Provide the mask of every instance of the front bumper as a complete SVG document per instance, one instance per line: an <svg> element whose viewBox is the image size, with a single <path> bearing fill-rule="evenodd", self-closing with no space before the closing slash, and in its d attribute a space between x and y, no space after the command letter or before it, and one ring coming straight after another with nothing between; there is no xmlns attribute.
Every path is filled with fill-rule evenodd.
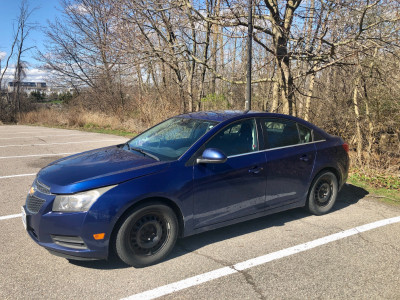
<svg viewBox="0 0 400 300"><path fill-rule="evenodd" d="M57 252L53 250L47 249L48 250L50 254L61 257L72 260L87 261L99 260L103 258L82 257L78 256L76 256L72 255L61 252Z"/></svg>
<svg viewBox="0 0 400 300"><path fill-rule="evenodd" d="M28 210L26 204L24 207L26 214L27 231L30 237L39 245L45 248L53 254L71 259L82 260L107 259L108 255L109 234L108 231L109 223L99 220L98 215L88 212L60 213L51 211L55 195L44 194L37 190L33 196L44 200L44 204L40 208L37 213ZM106 232L104 240L94 240L93 233Z"/></svg>

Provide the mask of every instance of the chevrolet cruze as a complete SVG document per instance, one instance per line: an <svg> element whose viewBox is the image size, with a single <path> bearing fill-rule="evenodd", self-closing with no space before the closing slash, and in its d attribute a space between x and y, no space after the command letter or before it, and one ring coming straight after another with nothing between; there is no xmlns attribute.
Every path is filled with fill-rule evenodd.
<svg viewBox="0 0 400 300"><path fill-rule="evenodd" d="M76 154L56 161L40 170L32 185L22 210L23 222L30 237L37 243L56 255L77 260L106 259L113 250L122 261L137 268L157 263L170 253L178 237L183 237L277 212L304 206L312 213L320 215L328 212L334 204L339 190L346 181L349 167L348 146L341 138L328 134L314 125L295 117L280 114L240 111L218 111L183 114L169 119L149 129L126 143Z"/></svg>

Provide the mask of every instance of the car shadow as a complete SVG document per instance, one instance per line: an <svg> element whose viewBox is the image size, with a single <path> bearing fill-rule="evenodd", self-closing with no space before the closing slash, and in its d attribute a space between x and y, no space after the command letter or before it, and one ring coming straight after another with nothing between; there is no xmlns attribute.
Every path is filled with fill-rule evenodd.
<svg viewBox="0 0 400 300"><path fill-rule="evenodd" d="M301 219L310 216L309 212L303 208L298 208L274 214L213 230L184 238L178 239L176 246L172 252L165 261L176 258L201 248L207 245L211 244L268 228L270 227L283 226L288 222ZM368 191L362 188L350 184L346 184L339 193L337 201L331 212L341 210L356 203L361 199L368 195ZM114 254L109 260L97 261L70 261L71 264L85 268L100 269L118 269L131 267L120 261Z"/></svg>

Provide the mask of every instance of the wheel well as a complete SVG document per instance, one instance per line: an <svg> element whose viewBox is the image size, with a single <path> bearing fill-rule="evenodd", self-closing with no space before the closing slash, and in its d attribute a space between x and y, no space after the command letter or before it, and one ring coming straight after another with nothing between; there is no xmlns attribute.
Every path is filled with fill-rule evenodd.
<svg viewBox="0 0 400 300"><path fill-rule="evenodd" d="M184 227L183 216L179 207L171 200L167 198L159 197L152 197L150 198L146 198L139 201L135 203L125 210L125 211L118 219L113 228L109 241L109 255L114 250L113 246L114 247L117 231L126 216L131 214L136 208L142 205L147 202L149 204L160 203L165 205L169 207L173 210L177 217L178 221L179 231L178 236L183 236Z"/></svg>
<svg viewBox="0 0 400 300"><path fill-rule="evenodd" d="M336 177L338 181L338 188L341 184L341 177L339 171L332 167L328 167L326 168L325 168L321 170L314 176L313 181L314 181L317 176L322 173L328 171L332 172Z"/></svg>

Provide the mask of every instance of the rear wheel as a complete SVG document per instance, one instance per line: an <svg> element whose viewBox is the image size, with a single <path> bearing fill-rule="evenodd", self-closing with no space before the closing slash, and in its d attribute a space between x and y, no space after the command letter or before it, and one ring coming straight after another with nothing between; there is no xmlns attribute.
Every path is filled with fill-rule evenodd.
<svg viewBox="0 0 400 300"><path fill-rule="evenodd" d="M125 218L117 233L116 240L116 252L119 258L124 262L135 267L142 267L154 264L166 257L174 247L178 234L178 223L177 218L174 212L170 207L160 204L153 204L136 209L131 215Z"/></svg>
<svg viewBox="0 0 400 300"><path fill-rule="evenodd" d="M310 212L316 215L321 215L326 213L330 211L336 201L338 190L338 181L336 175L329 171L327 171L318 175L314 180L311 186L309 191L308 198L306 206Z"/></svg>

